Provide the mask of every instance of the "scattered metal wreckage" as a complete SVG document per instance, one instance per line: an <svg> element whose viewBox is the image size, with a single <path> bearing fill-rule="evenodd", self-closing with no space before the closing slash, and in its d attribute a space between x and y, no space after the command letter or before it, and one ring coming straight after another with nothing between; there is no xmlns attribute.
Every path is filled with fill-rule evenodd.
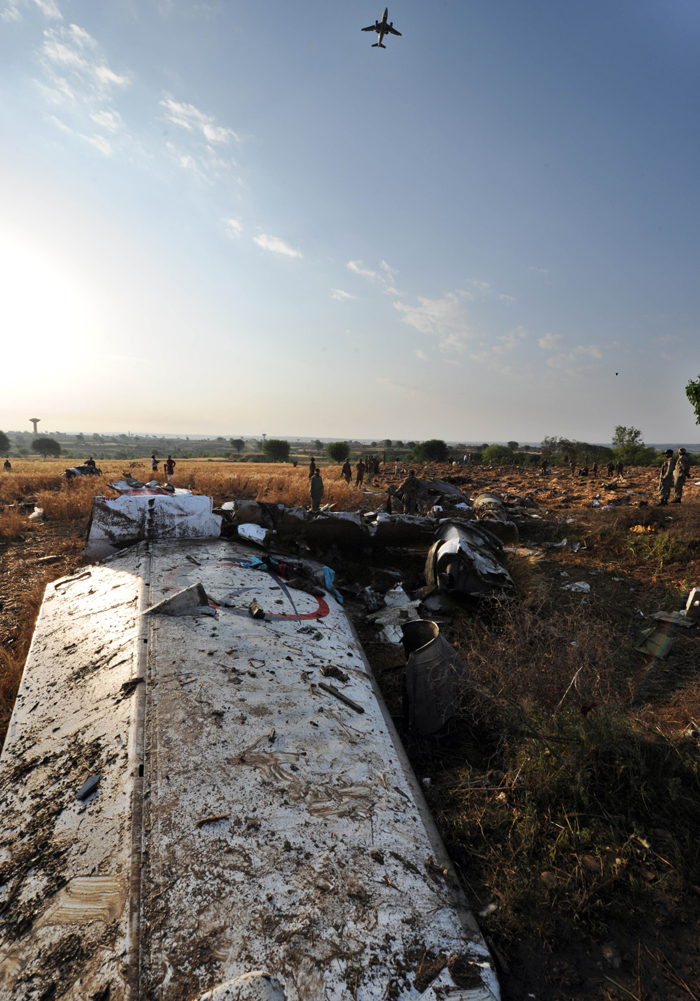
<svg viewBox="0 0 700 1001"><path fill-rule="evenodd" d="M678 637L695 629L700 621L700 588L693 587L688 594L684 608L668 612L660 609L649 617L657 624L640 629L639 642L635 647L635 651L643 654L650 659L643 676L632 694L630 704L635 705L643 700L652 681L658 665L667 659L676 643Z"/></svg>
<svg viewBox="0 0 700 1001"><path fill-rule="evenodd" d="M176 538L147 540L48 585L0 762L0 869L4 883L0 908L0 998L21 1001L31 995L132 1001L157 996L215 1001L327 1001L398 999L498 1001L500 991L489 951L466 902L347 614L329 589L320 595L290 585L301 570L285 556L260 555L235 539ZM435 627L428 623L411 645L414 726L426 732L452 713L451 675L438 655ZM426 976L421 956L443 956L443 966ZM419 701L434 687L429 719L421 717ZM178 507L192 498L174 496L157 499ZM325 568L303 561L310 571L326 580ZM265 613L260 619L250 615L253 602ZM182 614L207 608L213 615Z"/></svg>
<svg viewBox="0 0 700 1001"><path fill-rule="evenodd" d="M101 470L95 466L88 464L82 464L77 466L68 468L64 472L64 477L68 480L78 477L87 476L98 476L102 475Z"/></svg>
<svg viewBox="0 0 700 1001"><path fill-rule="evenodd" d="M490 492L483 492L476 496L473 502L473 511L477 520L487 523L491 531L499 537L503 543L514 544L519 543L519 533L517 525L509 519L503 500L495 494Z"/></svg>
<svg viewBox="0 0 700 1001"><path fill-rule="evenodd" d="M511 576L500 561L503 550L501 542L485 526L475 523L446 520L441 523L435 533L433 544L428 553L425 566L425 577L428 587L444 592L469 596L480 596L489 595L497 592L506 596L514 594L515 589Z"/></svg>

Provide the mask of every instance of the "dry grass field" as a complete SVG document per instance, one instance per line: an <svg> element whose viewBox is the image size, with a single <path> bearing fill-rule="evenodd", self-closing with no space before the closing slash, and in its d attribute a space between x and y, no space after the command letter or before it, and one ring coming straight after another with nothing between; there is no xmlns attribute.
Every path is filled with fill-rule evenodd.
<svg viewBox="0 0 700 1001"><path fill-rule="evenodd" d="M509 558L518 593L515 602L491 601L441 622L442 630L459 650L484 695L468 699L445 733L430 740L404 739L417 774L430 780L425 794L497 959L505 999L551 1001L661 1001L700 1000L700 747L684 734L692 721L700 721L700 640L694 631L680 631L668 660L660 663L636 651L643 616L676 608L689 586L700 583L700 500L691 479L682 506L654 507L656 470L633 469L619 482L572 477L562 471L543 478L536 469L478 467L432 470L471 479L461 488L472 496L483 488L532 498L538 518L524 523L521 542L541 555ZM105 463L104 477L67 482L60 477L65 462L15 461L13 473L0 476L0 727L4 733L45 583L78 566L93 494L109 493L106 483L123 472L150 480L149 464ZM308 504L307 467L182 460L176 467L175 484L213 495L217 503L237 497ZM332 557L341 582L388 587L401 577L408 589L422 584L422 554L386 551L357 562L347 556ZM400 714L402 652L379 642L355 605L360 636L392 712ZM327 500L339 509L373 509L386 498L386 487L402 478L387 472L363 492L339 480L339 466L322 467ZM589 507L595 496L627 500L610 511ZM571 581L587 581L591 593L577 594L561 589ZM629 702L647 673L650 681L638 705ZM33 502L44 509L46 520L28 521ZM556 549L543 546L567 538L569 545ZM575 553L569 543L586 543Z"/></svg>

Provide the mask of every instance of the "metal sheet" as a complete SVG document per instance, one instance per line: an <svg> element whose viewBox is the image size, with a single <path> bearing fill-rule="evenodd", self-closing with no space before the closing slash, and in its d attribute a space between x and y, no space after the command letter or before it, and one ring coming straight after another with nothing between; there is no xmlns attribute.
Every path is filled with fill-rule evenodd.
<svg viewBox="0 0 700 1001"><path fill-rule="evenodd" d="M242 977L261 970L279 982L287 1001L378 1001L387 996L417 999L427 985L415 982L426 948L445 958L466 957L473 965L469 996L482 1001L498 999L498 985L486 947L460 891L347 615L330 595L322 598L287 589L283 579L244 566L251 550L222 540L204 542L155 542L91 570L92 577L51 587L40 618L0 769L5 794L0 811L1 828L14 834L2 843L8 905L0 916L1 999L18 999L40 994L53 983L56 996L83 998L110 987L110 1001L141 998L190 1001L214 990L214 998L252 998L273 981ZM199 582L214 599L226 595L234 607L219 607L218 619L136 615L140 592L147 589L149 605ZM351 680L337 688L365 710L361 715L318 685L328 664L341 667ZM82 804L73 798L90 771L102 774L97 792ZM255 598L268 618L254 621L246 609ZM145 683L137 683L142 655Z"/></svg>
<svg viewBox="0 0 700 1001"><path fill-rule="evenodd" d="M155 495L139 491L114 498L95 497L86 551L99 544L117 545L143 539L194 539L218 537L221 530L221 516L212 514L213 503L210 497L186 493L170 495Z"/></svg>

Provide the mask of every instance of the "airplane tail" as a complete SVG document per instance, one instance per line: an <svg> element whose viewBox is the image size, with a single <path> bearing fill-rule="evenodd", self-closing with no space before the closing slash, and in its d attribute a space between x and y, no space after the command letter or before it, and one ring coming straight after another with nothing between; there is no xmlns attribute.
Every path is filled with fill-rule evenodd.
<svg viewBox="0 0 700 1001"><path fill-rule="evenodd" d="M386 46L380 43L376 43L371 46L372 47L380 47L386 49Z"/></svg>

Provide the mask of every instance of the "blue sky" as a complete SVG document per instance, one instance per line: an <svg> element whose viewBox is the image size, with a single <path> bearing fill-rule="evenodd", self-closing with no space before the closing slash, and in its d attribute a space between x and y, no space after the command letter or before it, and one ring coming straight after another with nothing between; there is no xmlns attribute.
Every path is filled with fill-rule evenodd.
<svg viewBox="0 0 700 1001"><path fill-rule="evenodd" d="M650 442L699 437L682 387L700 371L699 172L700 8L694 0L591 0L585 5L515 0L393 4L389 14L402 34L377 51L360 29L382 15L382 3L261 0L191 3L174 0L0 0L0 60L4 100L0 109L0 268L4 289L0 302L7 379L0 403L0 428L28 427L27 416L41 416L43 429L416 438L539 440L545 433L606 441L617 423L637 425Z"/></svg>

